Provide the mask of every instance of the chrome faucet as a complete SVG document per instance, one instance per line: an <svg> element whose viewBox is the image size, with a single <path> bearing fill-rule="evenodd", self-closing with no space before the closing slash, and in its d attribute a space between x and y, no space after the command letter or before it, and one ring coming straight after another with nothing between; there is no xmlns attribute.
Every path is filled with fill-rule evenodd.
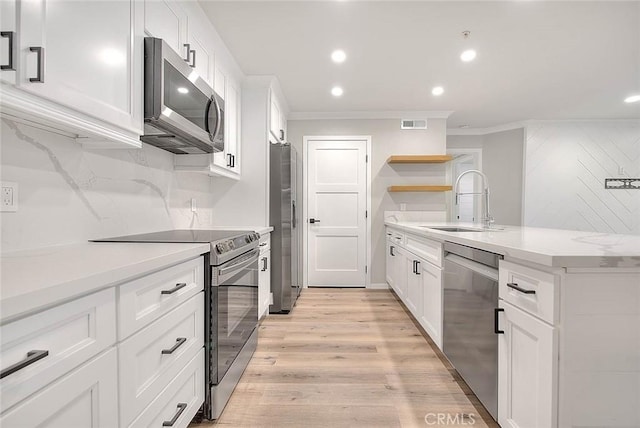
<svg viewBox="0 0 640 428"><path fill-rule="evenodd" d="M484 211L482 221L485 228L490 228L492 223L496 220L490 215L489 206L489 194L488 179L485 174L478 170L467 170L460 174L457 179L455 185L455 204L458 205L458 200L460 195L478 195L480 194L484 196ZM463 176L470 173L474 173L479 175L482 179L483 193L459 193L459 184Z"/></svg>

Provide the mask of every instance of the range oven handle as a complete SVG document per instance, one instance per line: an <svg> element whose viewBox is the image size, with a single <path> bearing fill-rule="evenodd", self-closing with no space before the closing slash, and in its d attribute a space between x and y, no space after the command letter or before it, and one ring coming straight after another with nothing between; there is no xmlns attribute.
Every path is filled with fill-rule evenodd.
<svg viewBox="0 0 640 428"><path fill-rule="evenodd" d="M242 257L242 260L230 266L222 268L218 272L219 276L226 276L230 273L233 273L234 271L238 271L250 265L258 260L259 253L259 249L254 249L244 257Z"/></svg>

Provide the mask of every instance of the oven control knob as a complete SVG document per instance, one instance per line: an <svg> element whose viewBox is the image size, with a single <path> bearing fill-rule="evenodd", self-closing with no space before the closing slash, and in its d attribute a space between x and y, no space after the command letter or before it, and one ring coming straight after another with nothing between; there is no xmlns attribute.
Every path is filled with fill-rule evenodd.
<svg viewBox="0 0 640 428"><path fill-rule="evenodd" d="M230 240L226 242L226 246L229 251L235 248L234 241L232 240Z"/></svg>
<svg viewBox="0 0 640 428"><path fill-rule="evenodd" d="M247 235L246 237L245 235L245 242L248 243L252 242L253 239L251 235Z"/></svg>
<svg viewBox="0 0 640 428"><path fill-rule="evenodd" d="M216 251L219 255L220 254L224 252L224 247L221 243L217 243L219 244L216 244Z"/></svg>

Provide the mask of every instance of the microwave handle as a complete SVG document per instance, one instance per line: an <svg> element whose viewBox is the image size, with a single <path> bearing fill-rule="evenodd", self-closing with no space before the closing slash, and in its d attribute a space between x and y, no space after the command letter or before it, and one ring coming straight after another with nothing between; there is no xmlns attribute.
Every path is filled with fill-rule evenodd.
<svg viewBox="0 0 640 428"><path fill-rule="evenodd" d="M221 123L222 125L221 110L219 104L216 99L214 94L211 98L211 101L214 105L216 109L216 123L215 130L211 135L212 141L217 136L220 131Z"/></svg>

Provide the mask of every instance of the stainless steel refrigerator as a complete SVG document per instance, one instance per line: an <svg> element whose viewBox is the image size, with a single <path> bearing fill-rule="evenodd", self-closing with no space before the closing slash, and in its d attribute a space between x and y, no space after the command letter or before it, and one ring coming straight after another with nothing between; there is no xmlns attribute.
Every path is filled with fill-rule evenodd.
<svg viewBox="0 0 640 428"><path fill-rule="evenodd" d="M284 144L272 144L270 148L270 224L274 229L271 235L271 290L273 294L273 303L269 309L270 313L287 313L292 310L300 293L300 285L298 269L300 247L299 242L298 216L299 208L296 201L297 181L297 153L289 143Z"/></svg>

